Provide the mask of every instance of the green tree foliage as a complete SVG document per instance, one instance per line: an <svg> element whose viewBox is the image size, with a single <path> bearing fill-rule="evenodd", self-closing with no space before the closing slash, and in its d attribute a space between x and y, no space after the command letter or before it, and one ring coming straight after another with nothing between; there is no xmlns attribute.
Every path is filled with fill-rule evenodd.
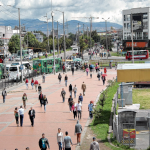
<svg viewBox="0 0 150 150"><path fill-rule="evenodd" d="M10 40L8 44L10 54L11 53L16 53L18 49L19 51L20 49L20 44L19 35L13 35Z"/></svg>
<svg viewBox="0 0 150 150"><path fill-rule="evenodd" d="M28 47L37 47L35 46L39 45L39 43L35 36L35 35L30 32L29 32L25 35L24 40L24 42L27 43L27 35L28 37Z"/></svg>

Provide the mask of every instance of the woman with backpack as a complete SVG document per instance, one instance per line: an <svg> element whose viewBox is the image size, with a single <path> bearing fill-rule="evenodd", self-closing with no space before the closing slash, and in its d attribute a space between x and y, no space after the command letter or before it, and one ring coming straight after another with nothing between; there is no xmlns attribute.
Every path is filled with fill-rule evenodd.
<svg viewBox="0 0 150 150"><path fill-rule="evenodd" d="M60 73L59 73L58 77L59 83L61 83L61 79L62 77Z"/></svg>

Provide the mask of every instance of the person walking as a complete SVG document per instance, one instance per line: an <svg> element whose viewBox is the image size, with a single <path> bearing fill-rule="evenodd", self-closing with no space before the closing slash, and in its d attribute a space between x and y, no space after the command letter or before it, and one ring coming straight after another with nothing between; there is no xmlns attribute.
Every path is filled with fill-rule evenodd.
<svg viewBox="0 0 150 150"><path fill-rule="evenodd" d="M84 81L81 87L81 88L83 91L83 96L85 96L86 87L86 83L85 85Z"/></svg>
<svg viewBox="0 0 150 150"><path fill-rule="evenodd" d="M71 110L73 103L73 99L71 95L70 96L68 100L68 102L70 113L71 111Z"/></svg>
<svg viewBox="0 0 150 150"><path fill-rule="evenodd" d="M74 98L76 98L77 89L76 84L73 89L74 94Z"/></svg>
<svg viewBox="0 0 150 150"><path fill-rule="evenodd" d="M24 110L21 105L20 108L18 112L19 112L20 116L20 125L22 128L23 124L24 112Z"/></svg>
<svg viewBox="0 0 150 150"><path fill-rule="evenodd" d="M73 147L73 144L70 136L68 136L68 132L66 131L65 133L66 137L65 135L64 140L63 149L66 150L71 150L71 148L70 143Z"/></svg>
<svg viewBox="0 0 150 150"><path fill-rule="evenodd" d="M97 76L97 77L100 82L100 71L98 71Z"/></svg>
<svg viewBox="0 0 150 150"><path fill-rule="evenodd" d="M64 141L63 137L63 133L61 132L61 128L58 128L57 139L57 143L59 147L59 150L62 150L63 146L63 139Z"/></svg>
<svg viewBox="0 0 150 150"><path fill-rule="evenodd" d="M80 103L82 104L83 101L83 97L81 93L80 92L79 99Z"/></svg>
<svg viewBox="0 0 150 150"><path fill-rule="evenodd" d="M39 97L39 98L41 106L42 108L42 104L44 96L43 95L41 91Z"/></svg>
<svg viewBox="0 0 150 150"><path fill-rule="evenodd" d="M59 73L58 77L59 83L61 83L61 79L62 77L60 73Z"/></svg>
<svg viewBox="0 0 150 150"><path fill-rule="evenodd" d="M65 100L65 97L66 93L63 87L62 89L60 97L61 96L62 96L63 102L64 104Z"/></svg>
<svg viewBox="0 0 150 150"><path fill-rule="evenodd" d="M7 95L7 93L5 89L5 87L2 92L3 102L4 103L5 103L5 99Z"/></svg>
<svg viewBox="0 0 150 150"><path fill-rule="evenodd" d="M26 109L26 106L27 96L25 92L22 97L23 103L24 108Z"/></svg>
<svg viewBox="0 0 150 150"><path fill-rule="evenodd" d="M34 83L36 92L37 92L38 82L36 79Z"/></svg>
<svg viewBox="0 0 150 150"><path fill-rule="evenodd" d="M38 89L38 93L39 95L42 90L42 88L40 84L39 83Z"/></svg>
<svg viewBox="0 0 150 150"><path fill-rule="evenodd" d="M82 103L81 105L80 100L78 100L78 104L77 102L76 107L78 116L78 120L81 119L82 106Z"/></svg>
<svg viewBox="0 0 150 150"><path fill-rule="evenodd" d="M31 123L32 128L34 125L35 114L35 110L33 108L32 110L32 106L28 113L29 115L29 116Z"/></svg>
<svg viewBox="0 0 150 150"><path fill-rule="evenodd" d="M43 98L44 111L45 113L46 111L46 106L48 103L48 101L45 94Z"/></svg>
<svg viewBox="0 0 150 150"><path fill-rule="evenodd" d="M33 90L34 82L33 78L32 77L31 84Z"/></svg>
<svg viewBox="0 0 150 150"><path fill-rule="evenodd" d="M100 150L99 145L99 143L97 142L95 137L93 137L93 141L90 145L90 150Z"/></svg>
<svg viewBox="0 0 150 150"><path fill-rule="evenodd" d="M63 67L63 75L65 72L65 66L64 63L62 69Z"/></svg>
<svg viewBox="0 0 150 150"><path fill-rule="evenodd" d="M72 74L73 76L74 74L74 64L73 62L71 66Z"/></svg>
<svg viewBox="0 0 150 150"><path fill-rule="evenodd" d="M105 85L106 78L104 77L106 76L102 76L103 85Z"/></svg>
<svg viewBox="0 0 150 150"><path fill-rule="evenodd" d="M45 82L45 74L44 72L42 76L43 82L44 84Z"/></svg>
<svg viewBox="0 0 150 150"><path fill-rule="evenodd" d="M88 75L89 69L87 68L86 67L86 73L88 77Z"/></svg>
<svg viewBox="0 0 150 150"><path fill-rule="evenodd" d="M77 145L81 146L80 145L80 143L81 137L82 127L80 123L79 125L79 120L77 120L77 124L75 126L75 133L77 136Z"/></svg>
<svg viewBox="0 0 150 150"><path fill-rule="evenodd" d="M19 120L18 108L16 107L14 111L14 114L16 121L17 126L19 126L19 123L18 118Z"/></svg>
<svg viewBox="0 0 150 150"><path fill-rule="evenodd" d="M91 120L93 117L93 106L94 106L91 100L89 106L88 104L89 117Z"/></svg>
<svg viewBox="0 0 150 150"><path fill-rule="evenodd" d="M74 121L76 117L77 118L76 103L74 101L71 109L72 112L73 110L74 119Z"/></svg>
<svg viewBox="0 0 150 150"><path fill-rule="evenodd" d="M41 150L47 150L47 146L50 150L50 147L49 142L47 138L45 138L45 134L43 132L42 137L43 138L40 138L39 142L39 146Z"/></svg>
<svg viewBox="0 0 150 150"><path fill-rule="evenodd" d="M72 98L72 89L73 91L72 86L70 83L69 87L69 91Z"/></svg>
<svg viewBox="0 0 150 150"><path fill-rule="evenodd" d="M65 86L67 87L68 76L66 74L64 79L65 81Z"/></svg>
<svg viewBox="0 0 150 150"><path fill-rule="evenodd" d="M26 86L27 91L28 89L28 82L29 82L27 78L26 78L25 82Z"/></svg>

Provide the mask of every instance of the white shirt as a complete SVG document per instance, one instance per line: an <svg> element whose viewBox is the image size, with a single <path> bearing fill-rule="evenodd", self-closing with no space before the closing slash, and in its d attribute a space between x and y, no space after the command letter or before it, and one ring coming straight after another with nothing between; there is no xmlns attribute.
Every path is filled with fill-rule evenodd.
<svg viewBox="0 0 150 150"><path fill-rule="evenodd" d="M31 117L33 114L33 110L31 110Z"/></svg>
<svg viewBox="0 0 150 150"><path fill-rule="evenodd" d="M74 87L73 91L74 89L74 92L77 92L77 87Z"/></svg>
<svg viewBox="0 0 150 150"><path fill-rule="evenodd" d="M77 111L81 111L82 104L81 103L77 103L76 106L77 107Z"/></svg>
<svg viewBox="0 0 150 150"><path fill-rule="evenodd" d="M62 144L63 140L63 133L61 132L59 133L57 133L57 142L61 142Z"/></svg>
<svg viewBox="0 0 150 150"><path fill-rule="evenodd" d="M20 115L24 115L24 109L22 108L20 108L18 112L19 112Z"/></svg>

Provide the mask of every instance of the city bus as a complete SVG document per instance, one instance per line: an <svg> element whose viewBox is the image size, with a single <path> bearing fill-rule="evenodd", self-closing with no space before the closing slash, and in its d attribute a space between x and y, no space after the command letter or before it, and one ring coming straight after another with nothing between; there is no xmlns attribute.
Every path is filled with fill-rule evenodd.
<svg viewBox="0 0 150 150"><path fill-rule="evenodd" d="M33 70L36 71L34 70L38 71L41 71L43 73L52 73L53 71L53 67L54 59L52 58L45 58L47 59L43 59L33 60ZM55 71L57 72L61 70L62 68L62 62L61 58L55 58Z"/></svg>
<svg viewBox="0 0 150 150"><path fill-rule="evenodd" d="M148 59L149 57L149 51L147 50L134 50L134 59L138 59L142 60L143 59ZM132 58L132 51L127 51L126 55L126 59L131 60Z"/></svg>
<svg viewBox="0 0 150 150"><path fill-rule="evenodd" d="M29 55L29 51L27 50L22 50L22 57L28 56ZM17 51L17 56L20 56L21 52L20 54L20 50Z"/></svg>
<svg viewBox="0 0 150 150"><path fill-rule="evenodd" d="M5 58L4 54L0 54L0 63L4 63L3 62Z"/></svg>
<svg viewBox="0 0 150 150"><path fill-rule="evenodd" d="M4 67L2 63L0 63L0 79L4 78L3 77L4 71Z"/></svg>

